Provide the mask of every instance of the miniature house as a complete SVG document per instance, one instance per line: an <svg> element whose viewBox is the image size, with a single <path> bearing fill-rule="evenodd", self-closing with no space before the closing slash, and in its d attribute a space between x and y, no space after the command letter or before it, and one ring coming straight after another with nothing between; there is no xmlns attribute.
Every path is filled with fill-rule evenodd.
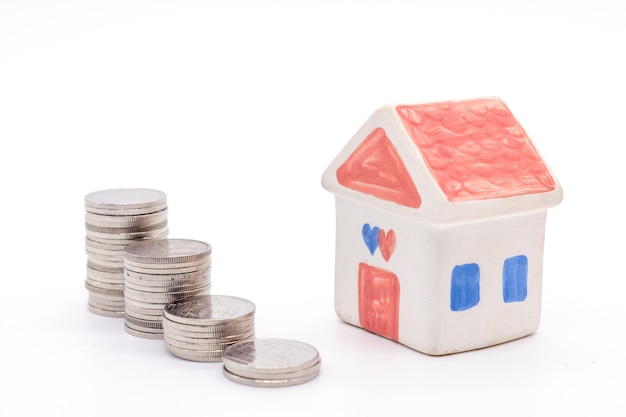
<svg viewBox="0 0 626 417"><path fill-rule="evenodd" d="M490 98L428 104L384 106L376 111L346 145L323 174L322 185L336 196L335 306L337 315L346 322L430 355L441 355L481 348L523 337L536 331L540 323L544 238L547 209L562 201L562 189L520 124L501 100Z"/></svg>

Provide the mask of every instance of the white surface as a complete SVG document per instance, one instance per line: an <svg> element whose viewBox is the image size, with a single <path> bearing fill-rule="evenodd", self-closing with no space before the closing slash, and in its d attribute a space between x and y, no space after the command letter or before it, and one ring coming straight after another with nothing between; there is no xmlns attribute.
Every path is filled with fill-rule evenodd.
<svg viewBox="0 0 626 417"><path fill-rule="evenodd" d="M0 320L1 415L93 416L136 415L382 415L624 415L626 354L622 343L626 317L624 257L623 168L626 14L619 1L527 2L505 6L495 1L466 6L464 2L338 1L284 2L136 1L4 1L0 2L0 153L3 283L3 310ZM319 185L323 170L372 112L384 103L435 101L496 95L505 101L541 151L563 186L564 203L550 210L547 220L542 324L536 335L485 350L432 358L338 321L333 311L334 197ZM92 191L116 187L152 187L168 193L171 237L205 240L213 246L213 293L245 297L257 303L257 336L300 339L319 348L323 361L320 377L306 385L281 389L257 389L235 384L223 378L219 364L190 363L168 355L160 342L135 338L123 332L121 320L95 316L86 309L83 196Z"/></svg>

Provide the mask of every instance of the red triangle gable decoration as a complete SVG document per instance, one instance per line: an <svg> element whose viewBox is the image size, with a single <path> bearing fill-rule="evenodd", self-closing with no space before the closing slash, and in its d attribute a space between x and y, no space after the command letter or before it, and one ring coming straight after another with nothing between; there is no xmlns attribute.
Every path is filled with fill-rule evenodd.
<svg viewBox="0 0 626 417"><path fill-rule="evenodd" d="M356 191L371 195L381 199L394 202L408 207L417 208L421 205L421 198L408 172L397 151L382 128L375 128L337 170L336 174L339 184Z"/></svg>

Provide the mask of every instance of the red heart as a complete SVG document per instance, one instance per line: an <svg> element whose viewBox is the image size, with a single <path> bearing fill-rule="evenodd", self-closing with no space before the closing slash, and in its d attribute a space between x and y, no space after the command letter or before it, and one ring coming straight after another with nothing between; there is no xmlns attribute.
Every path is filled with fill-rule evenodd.
<svg viewBox="0 0 626 417"><path fill-rule="evenodd" d="M380 229L378 235L378 244L382 255L385 261L389 261L389 259L394 252L396 247L396 236L394 230L390 230L386 233L384 229Z"/></svg>

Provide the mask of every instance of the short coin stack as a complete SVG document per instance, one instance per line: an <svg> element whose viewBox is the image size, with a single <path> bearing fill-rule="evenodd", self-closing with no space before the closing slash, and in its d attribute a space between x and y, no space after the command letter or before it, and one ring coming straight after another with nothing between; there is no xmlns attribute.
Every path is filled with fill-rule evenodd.
<svg viewBox="0 0 626 417"><path fill-rule="evenodd" d="M254 325L255 305L250 301L237 297L222 295L208 295L177 301L169 304L164 308L163 319L164 340L166 347L173 355L183 359L204 362L217 362L221 361L223 350L237 342L250 340L254 338Z"/></svg>
<svg viewBox="0 0 626 417"><path fill-rule="evenodd" d="M163 339L163 310L166 305L177 300L184 300L193 296L208 295L210 290L211 245L201 241L185 239L162 239L133 243L124 249L124 271L125 329L130 335L150 339Z"/></svg>
<svg viewBox="0 0 626 417"><path fill-rule="evenodd" d="M318 376L321 365L321 360L318 350L311 345L298 341L286 339L273 339L267 338L237 343L227 348L223 353L223 373L228 379L241 384L262 387L281 387L301 384L312 380Z"/></svg>
<svg viewBox="0 0 626 417"><path fill-rule="evenodd" d="M85 286L89 292L88 309L96 314L113 317L124 317L124 250L127 245L134 242L165 238L168 234L167 219L167 205L166 194L158 190L135 188L111 189L94 192L86 195L84 200L86 212L85 218L86 236L86 251L88 258Z"/></svg>

